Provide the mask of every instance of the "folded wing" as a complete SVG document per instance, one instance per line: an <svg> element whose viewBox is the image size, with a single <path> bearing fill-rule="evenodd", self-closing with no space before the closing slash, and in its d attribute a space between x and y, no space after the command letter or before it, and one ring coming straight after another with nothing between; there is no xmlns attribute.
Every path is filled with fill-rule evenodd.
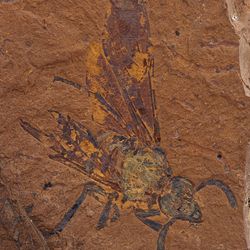
<svg viewBox="0 0 250 250"><path fill-rule="evenodd" d="M50 133L47 133L32 125L28 121L21 120L21 124L22 128L43 144L47 148L51 149L54 154L49 155L50 158L57 161L74 168L95 180L104 183L108 183L112 186L109 182L109 177L102 172L103 167L109 164L109 158L105 151L100 147L95 137L86 127L72 119L68 115L68 117L63 116L62 114L56 111L49 111L56 120L58 125L58 131L54 131Z"/></svg>
<svg viewBox="0 0 250 250"><path fill-rule="evenodd" d="M94 106L93 113L93 119L104 127L104 129L109 129L128 136L135 136L142 142L149 145L160 142L159 126L156 115L156 108L154 94L152 87L151 79L153 74L153 59L150 53L149 28L146 11L143 6L136 1L128 5L118 5L112 2L111 14L108 19L107 26L107 31L102 44L95 43L90 46L87 62L87 88L92 97L94 97L92 102Z"/></svg>

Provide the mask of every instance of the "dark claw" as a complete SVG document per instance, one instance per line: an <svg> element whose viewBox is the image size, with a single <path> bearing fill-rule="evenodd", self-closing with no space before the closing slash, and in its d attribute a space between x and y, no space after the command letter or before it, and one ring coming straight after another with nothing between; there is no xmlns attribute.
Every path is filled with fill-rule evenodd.
<svg viewBox="0 0 250 250"><path fill-rule="evenodd" d="M214 179L211 179L204 181L199 184L196 188L195 191L197 192L207 186L215 186L222 190L225 194L231 206L231 207L236 208L237 206L237 202L235 197L231 189L225 184L222 181Z"/></svg>

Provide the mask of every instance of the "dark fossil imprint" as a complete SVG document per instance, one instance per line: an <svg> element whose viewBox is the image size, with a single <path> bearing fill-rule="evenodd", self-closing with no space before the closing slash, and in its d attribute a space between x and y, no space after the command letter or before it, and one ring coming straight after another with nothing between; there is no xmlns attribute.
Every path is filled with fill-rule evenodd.
<svg viewBox="0 0 250 250"><path fill-rule="evenodd" d="M151 228L159 233L157 244L157 250L165 249L165 238L170 227L176 220L184 220L193 223L201 223L202 214L199 206L195 199L195 194L203 188L209 185L215 186L225 193L231 207L236 208L237 206L235 197L229 187L219 180L212 179L206 180L196 186L187 178L173 175L172 170L168 165L167 158L165 152L160 146L160 131L157 116L154 90L151 83L154 69L154 61L150 52L151 48L149 24L144 4L135 0L111 0L111 12L106 24L106 32L101 43L94 43L90 46L87 63L87 74L85 86L58 76L54 76L54 82L69 85L81 91L88 92L93 108L93 121L103 129L96 136L82 124L55 110L48 110L56 120L58 126L57 130L47 133L26 121L21 120L22 128L55 153L48 156L52 159L77 170L89 177L91 181L84 184L83 190L80 196L52 231L45 233L49 237L61 232L74 215L87 196L91 195L105 204L97 225L97 230L107 226L107 221L115 222L120 217L120 211L127 209L132 209L138 219Z"/></svg>

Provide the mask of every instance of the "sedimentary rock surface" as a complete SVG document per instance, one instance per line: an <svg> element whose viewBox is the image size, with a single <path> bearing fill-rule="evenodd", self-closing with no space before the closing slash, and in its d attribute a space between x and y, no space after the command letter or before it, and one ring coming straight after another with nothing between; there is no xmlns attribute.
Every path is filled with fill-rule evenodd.
<svg viewBox="0 0 250 250"><path fill-rule="evenodd" d="M57 82L53 82L54 76L61 76L84 85L86 81L89 45L95 42L101 42L103 37L111 7L110 1L43 1L18 0L14 1L0 1L0 140L1 194L1 219L1 249L35 249L42 249L47 247L51 249L155 249L158 234L139 221L130 210L123 212L119 220L100 230L95 230L103 205L91 197L87 198L76 214L60 234L47 238L42 236L46 232L52 230L79 196L88 178L48 157L51 152L21 128L19 120L24 119L39 125L40 129L48 132L56 128L56 123L47 110L58 110L89 127L96 134L100 128L92 121L92 103L87 93ZM145 4L150 25L150 37L154 59L154 75L152 82L155 92L158 118L161 130L161 145L167 153L168 161L175 175L185 176L195 184L205 179L215 178L220 179L230 187L237 198L238 209L231 208L223 192L213 186L203 190L195 197L203 212L203 222L199 224L191 224L185 221L178 221L170 228L166 242L167 249L247 249L246 245L243 222L245 156L250 133L250 100L245 95L240 75L239 58L239 38L230 22L226 2L215 0L178 0L174 1L150 0ZM18 232L12 228L16 225Z"/></svg>

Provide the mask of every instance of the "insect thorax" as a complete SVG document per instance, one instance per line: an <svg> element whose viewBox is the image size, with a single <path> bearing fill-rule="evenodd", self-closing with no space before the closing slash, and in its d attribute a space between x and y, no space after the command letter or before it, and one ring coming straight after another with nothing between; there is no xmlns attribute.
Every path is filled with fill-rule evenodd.
<svg viewBox="0 0 250 250"><path fill-rule="evenodd" d="M161 189L164 184L169 179L169 175L167 163L166 159L165 154L157 149L152 149L148 147L144 147L133 151L129 151L126 155L123 164L121 174L122 178L121 187L124 194L127 200L134 200L132 201L141 200L146 200L154 193L160 193Z"/></svg>
<svg viewBox="0 0 250 250"><path fill-rule="evenodd" d="M104 174L110 177L111 182L117 183L124 196L124 200L137 201L147 201L151 198L152 194L157 194L161 193L162 189L170 179L172 173L170 167L168 166L166 154L160 147L153 147L146 146L138 141L138 138L134 137L127 137L118 135L114 135L114 133L107 133L100 137L100 142L109 154L111 160L110 171Z"/></svg>

